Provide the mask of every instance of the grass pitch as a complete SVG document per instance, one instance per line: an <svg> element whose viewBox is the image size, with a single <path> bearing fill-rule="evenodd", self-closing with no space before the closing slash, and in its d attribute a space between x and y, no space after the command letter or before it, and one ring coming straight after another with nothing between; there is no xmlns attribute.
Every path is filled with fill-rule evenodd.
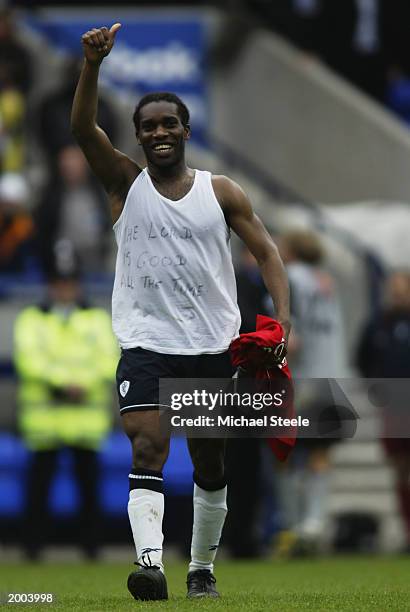
<svg viewBox="0 0 410 612"><path fill-rule="evenodd" d="M185 594L186 564L171 562L166 567L170 600L165 602L137 602L131 598L126 588L126 579L133 566L120 564L0 564L0 587L1 599L0 610L32 610L104 612L125 612L138 610L199 611L214 610L218 612L227 610L249 612L309 610L314 612L335 610L348 612L373 611L410 611L410 559L394 557L384 558L342 557L300 561L219 562L216 567L216 575L222 598L218 600L186 600ZM56 601L51 604L5 604L5 595L10 592L17 593L53 593Z"/></svg>

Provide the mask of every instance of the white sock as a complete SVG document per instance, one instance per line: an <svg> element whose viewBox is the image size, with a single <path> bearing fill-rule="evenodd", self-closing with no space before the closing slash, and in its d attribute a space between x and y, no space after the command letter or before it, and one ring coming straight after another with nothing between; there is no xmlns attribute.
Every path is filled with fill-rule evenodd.
<svg viewBox="0 0 410 612"><path fill-rule="evenodd" d="M205 569L213 571L213 562L215 558L227 512L226 495L227 497L227 487L214 491L208 491L201 488L195 484L193 497L194 515L192 540L191 549L191 561L189 565L189 571L201 569Z"/></svg>
<svg viewBox="0 0 410 612"><path fill-rule="evenodd" d="M299 529L300 533L307 536L319 536L323 530L325 522L329 489L329 474L325 471L317 472L309 471L306 477L306 500L305 513Z"/></svg>
<svg viewBox="0 0 410 612"><path fill-rule="evenodd" d="M128 506L128 513L134 540L138 562L144 565L157 565L163 572L162 554L163 538L162 525L164 510L164 494L147 489L137 488L130 491Z"/></svg>
<svg viewBox="0 0 410 612"><path fill-rule="evenodd" d="M302 510L305 472L292 466L284 466L275 475L276 484L277 490L276 489L280 513L281 530L294 530L299 523L302 517Z"/></svg>

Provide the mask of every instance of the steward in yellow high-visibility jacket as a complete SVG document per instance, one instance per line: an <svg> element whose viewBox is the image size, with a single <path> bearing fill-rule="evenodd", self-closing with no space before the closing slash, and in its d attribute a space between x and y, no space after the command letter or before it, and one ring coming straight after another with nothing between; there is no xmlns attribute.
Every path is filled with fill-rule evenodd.
<svg viewBox="0 0 410 612"><path fill-rule="evenodd" d="M29 306L18 315L15 325L15 364L20 380L18 394L19 412L18 421L23 438L30 449L36 451L51 450L66 446L97 450L110 430L112 421L112 384L119 355L119 348L113 335L109 314L102 309L87 307L77 304L71 306L50 304L46 306Z"/></svg>
<svg viewBox="0 0 410 612"><path fill-rule="evenodd" d="M65 273L57 270L49 285L49 304L42 306L29 306L19 314L15 323L15 364L20 380L18 391L18 422L22 436L28 448L32 450L27 477L26 504L22 545L30 559L36 559L48 539L48 527L52 521L48 520L48 499L53 475L56 469L59 450L65 447L70 449L73 462L73 474L77 483L80 499L75 538L89 558L94 558L98 552L101 536L99 521L98 483L100 475L97 452L110 430L112 422L112 394L119 349L113 334L109 315L103 309L88 307L80 301L81 289L78 273L74 269Z"/></svg>

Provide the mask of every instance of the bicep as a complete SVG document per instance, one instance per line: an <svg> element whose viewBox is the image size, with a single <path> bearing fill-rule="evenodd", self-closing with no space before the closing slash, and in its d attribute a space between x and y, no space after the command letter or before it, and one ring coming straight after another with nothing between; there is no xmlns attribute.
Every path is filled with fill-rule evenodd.
<svg viewBox="0 0 410 612"><path fill-rule="evenodd" d="M238 235L258 261L263 260L271 251L276 251L276 247L271 237L260 219L254 212L248 199L245 194L239 206L235 206L228 216L229 223L234 232Z"/></svg>
<svg viewBox="0 0 410 612"><path fill-rule="evenodd" d="M239 237L245 244L260 264L272 255L277 255L277 249L270 235L259 218L254 212L249 198L240 186L229 178L222 176L215 176L213 179L213 186L218 200L224 213L227 222L229 226Z"/></svg>

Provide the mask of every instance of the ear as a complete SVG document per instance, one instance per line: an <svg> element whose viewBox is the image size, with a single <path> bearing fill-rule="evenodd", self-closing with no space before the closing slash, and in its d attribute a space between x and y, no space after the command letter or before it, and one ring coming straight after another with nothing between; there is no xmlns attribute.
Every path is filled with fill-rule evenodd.
<svg viewBox="0 0 410 612"><path fill-rule="evenodd" d="M139 136L138 131L136 131L135 134L137 142L138 145L141 146L141 144Z"/></svg>
<svg viewBox="0 0 410 612"><path fill-rule="evenodd" d="M191 135L191 129L189 124L186 126L184 126L184 140L189 140Z"/></svg>

